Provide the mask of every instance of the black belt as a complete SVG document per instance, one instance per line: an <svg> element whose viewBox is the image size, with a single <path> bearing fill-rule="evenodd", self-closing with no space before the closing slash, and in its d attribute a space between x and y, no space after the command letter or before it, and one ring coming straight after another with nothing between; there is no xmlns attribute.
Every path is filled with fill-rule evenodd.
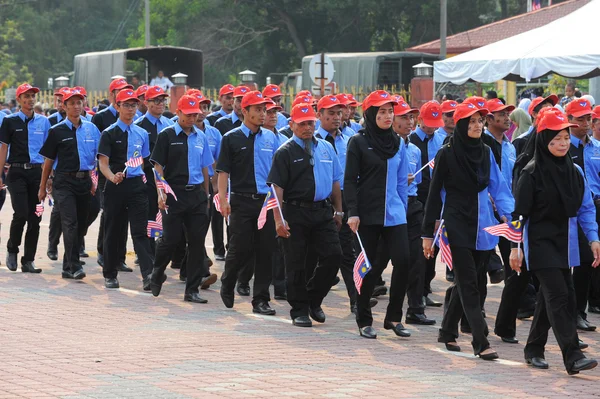
<svg viewBox="0 0 600 399"><path fill-rule="evenodd" d="M231 192L232 195L240 196L253 199L254 200L264 200L266 196L266 194L261 194L245 193Z"/></svg>
<svg viewBox="0 0 600 399"><path fill-rule="evenodd" d="M416 196L409 196L408 199L408 204L414 203L414 202L418 201L418 197Z"/></svg>
<svg viewBox="0 0 600 399"><path fill-rule="evenodd" d="M172 187L186 191L193 191L197 189L198 188L202 188L202 184L192 184L190 185L173 185Z"/></svg>
<svg viewBox="0 0 600 399"><path fill-rule="evenodd" d="M10 165L11 167L22 168L27 170L35 168L41 168L42 166L42 164L23 163L11 163Z"/></svg>
<svg viewBox="0 0 600 399"><path fill-rule="evenodd" d="M318 202L310 201L306 201L288 200L283 203L287 204L304 208L316 209L329 207L331 203L330 202L329 200L317 201Z"/></svg>
<svg viewBox="0 0 600 399"><path fill-rule="evenodd" d="M74 177L79 179L83 179L89 176L89 171L81 171L77 172L56 172L59 174Z"/></svg>

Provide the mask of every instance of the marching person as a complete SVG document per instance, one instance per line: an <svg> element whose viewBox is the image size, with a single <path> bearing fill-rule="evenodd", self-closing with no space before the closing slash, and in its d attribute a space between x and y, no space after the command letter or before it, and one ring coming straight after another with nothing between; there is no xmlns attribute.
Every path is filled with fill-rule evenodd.
<svg viewBox="0 0 600 399"><path fill-rule="evenodd" d="M241 104L243 96L251 90L245 86L238 86L234 88L233 97L232 112L225 116L221 117L215 122L214 126L220 131L221 135L224 135L228 132L233 129L241 126L243 116Z"/></svg>
<svg viewBox="0 0 600 399"><path fill-rule="evenodd" d="M410 332L402 325L402 308L406 291L409 263L408 235L406 218L408 183L408 159L406 153L406 146L401 145L399 136L392 129L394 114L393 106L398 102L386 91L378 90L368 95L363 102L365 128L351 138L348 145L344 182L344 194L348 209L348 224L353 233L359 232L368 259L375 259L379 240L383 239L385 247L389 252L393 267L390 288L389 301L384 322L384 328L393 330L396 335L409 338ZM372 325L373 321L369 302L374 288L384 269L374 264L372 269L364 278L360 292L357 296L357 311L356 318L361 336L374 339L378 336Z"/></svg>
<svg viewBox="0 0 600 399"><path fill-rule="evenodd" d="M264 88L262 93L264 97L271 99L277 106L281 107L280 111L284 109L281 105L283 95L279 86L274 84L269 84ZM277 120L276 129L280 129L288 126L288 121L286 117L282 113L278 111L277 114Z"/></svg>
<svg viewBox="0 0 600 399"><path fill-rule="evenodd" d="M219 101L222 107L217 111L210 114L206 117L206 121L212 126L215 126L216 121L220 118L229 115L233 110L233 102L234 100L233 95L235 88L232 84L226 84L220 88L219 93ZM223 258L218 260L224 260Z"/></svg>
<svg viewBox="0 0 600 399"><path fill-rule="evenodd" d="M173 251L184 237L183 225L188 245L186 275L186 286L183 301L198 303L208 303L199 294L199 286L212 277L212 283L216 282L216 275L210 275L204 260L203 242L208 223L209 166L214 162L206 136L203 132L195 128L195 122L201 112L198 99L194 96L184 95L177 102L177 122L172 126L163 130L159 135L151 157L152 162L158 174L165 179L175 194L170 196L162 188L158 189L158 206L163 212L163 237L158 243L150 287L154 296L159 296L164 277L164 272L171 259Z"/></svg>
<svg viewBox="0 0 600 399"><path fill-rule="evenodd" d="M338 231L342 224L343 215L340 182L343 176L339 161L333 148L327 141L314 137L315 113L310 104L298 104L292 108L291 119L294 136L277 150L268 179L274 190L279 204L283 204L283 209L273 209L277 233L282 245L286 270L287 299L291 307L290 314L294 325L300 327L312 327L312 319L320 323L325 322L326 316L321 307L321 303L331 287L332 282L338 271L341 254ZM307 265L305 260L309 251L316 251L319 258L319 265ZM284 221L279 211L283 212Z"/></svg>
<svg viewBox="0 0 600 399"><path fill-rule="evenodd" d="M17 258L25 224L27 224L24 247L24 253L21 259L21 272L41 273L41 269L35 267L34 262L39 236L39 225L42 217L36 215L37 195L40 183L43 158L39 153L47 137L50 124L46 117L34 113L36 95L40 90L27 83L23 83L16 89L16 97L21 109L17 113L5 116L0 127L0 171L3 171L6 163L10 164L10 171L6 178L13 210L13 217L10 228L10 237L7 244L7 254L6 263L9 270L16 271L18 266ZM0 177L0 187L4 187L4 181Z"/></svg>
<svg viewBox="0 0 600 399"><path fill-rule="evenodd" d="M515 190L516 203L512 219L523 218L524 232L524 252L514 244L510 257L511 268L517 272L521 272L522 260L526 260L527 267L539 281L540 286L536 308L528 339L524 351L526 361L534 367L544 369L549 368L544 355L549 329L552 327L563 357L565 367L569 375L594 368L598 364L596 360L585 358L579 346L576 325L576 295L570 268L579 265L579 251L576 232L571 231L579 225L583 230L591 248L594 260L592 266L597 267L600 262L600 242L598 238L598 226L595 220L595 210L589 188L581 170L568 155L570 144L569 128L579 128L576 124L569 123L564 115L558 110L544 113L537 125L534 159L522 171Z"/></svg>
<svg viewBox="0 0 600 399"><path fill-rule="evenodd" d="M453 133L455 125L453 118L454 113L455 109L458 104L455 100L445 100L441 105L442 118L444 125L436 130L436 133L439 133L444 136L445 139Z"/></svg>
<svg viewBox="0 0 600 399"><path fill-rule="evenodd" d="M257 230L257 221L266 195L269 189L266 183L273 156L277 148L277 142L274 133L260 127L265 121L267 99L258 91L251 91L244 95L240 105L243 115L243 123L223 136L217 167L221 212L224 218L230 217L229 226L230 234L220 294L226 307L231 308L234 304L234 289L240 270L251 260L250 267L254 268L254 281L252 305L253 312L266 315L274 315L276 311L269 306L273 247L275 243L273 218L270 215L265 225L261 230ZM229 179L231 196L229 203L226 194Z"/></svg>
<svg viewBox="0 0 600 399"><path fill-rule="evenodd" d="M104 259L103 272L106 288L119 288L118 267L121 263L120 256L126 252L127 221L129 221L134 248L139 260L140 269L144 282L144 289L149 289L150 280L149 276L152 270L153 256L147 236L148 208L148 197L145 184L142 179L143 171L143 159L149 158L149 136L146 131L133 123L139 100L132 89L128 88L119 92L116 97L116 108L119 113L118 121L102 132L98 150L98 155L100 170L107 180L104 189L104 226L105 230L104 241ZM133 161L136 165L124 165Z"/></svg>
<svg viewBox="0 0 600 399"><path fill-rule="evenodd" d="M546 97L537 97L529 104L528 108L528 112L531 117L532 125L527 132L523 133L517 138L512 141L512 143L516 150L517 156L521 154L524 150L526 146L528 140L536 122L539 113L543 108L552 107L557 104L559 100L557 96L553 94Z"/></svg>
<svg viewBox="0 0 600 399"><path fill-rule="evenodd" d="M145 100L145 96L149 86L144 84L144 85L139 86L135 91L136 95L140 101L138 108L138 109L134 118L136 122L140 118L144 116L145 113L146 115L147 110L147 106Z"/></svg>
<svg viewBox="0 0 600 399"><path fill-rule="evenodd" d="M64 252L62 277L66 279L81 279L86 276L80 262L80 246L87 228L91 196L95 194L96 188L92 183L91 175L94 171L96 163L97 150L100 139L100 133L96 126L81 115L85 97L77 90L73 89L63 93L62 99L66 112L66 119L49 130L48 137L39 153L46 158L44 163L38 195L39 201L43 202L46 197L46 185L54 163L56 160L55 174L52 193L56 201L54 206L59 208L60 219L64 240Z"/></svg>
<svg viewBox="0 0 600 399"><path fill-rule="evenodd" d="M489 195L494 201L499 214L506 221L514 205L514 200L489 148L481 140L483 129L483 117L489 113L485 108L480 109L470 103L462 103L456 107L454 118L456 125L455 130L448 144L444 146L436 156L429 194L425 209L422 233L423 237L423 252L428 259L433 257L433 240L436 221L443 218L445 228L451 252L455 283L450 295L446 296L445 311L437 342L445 343L447 349L451 351L461 351L456 341L459 322L464 313L471 329L473 338L472 344L475 355L485 360L492 360L498 357L497 353L491 349L487 337L487 326L482 314L478 284L478 276L485 267L489 253L497 244L497 238L483 231L483 228L497 224L493 211L489 204ZM442 190L446 192L442 201Z"/></svg>
<svg viewBox="0 0 600 399"><path fill-rule="evenodd" d="M67 87L63 87L56 91L54 94L57 111L51 115L47 116L51 126L53 126L58 123L62 121L66 118L66 112L64 104L64 100L63 96L71 89Z"/></svg>

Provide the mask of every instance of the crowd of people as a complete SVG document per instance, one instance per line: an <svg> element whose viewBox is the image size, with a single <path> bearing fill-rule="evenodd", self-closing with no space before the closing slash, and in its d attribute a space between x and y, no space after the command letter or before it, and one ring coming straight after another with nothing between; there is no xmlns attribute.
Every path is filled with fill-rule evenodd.
<svg viewBox="0 0 600 399"><path fill-rule="evenodd" d="M118 273L133 271L125 262L129 230L142 278L142 289L159 297L169 263L185 282L184 301L206 303L200 292L218 281L204 243L211 227L215 259L225 261L219 294L225 307L234 308L236 296L252 296L253 313L272 315L270 286L274 285L274 298L288 300L293 326L306 327L327 321L321 304L341 273L347 290L349 310L355 314L360 336L377 339L371 310L380 295L390 294L383 327L401 337L412 336L404 324L436 325L425 313L426 307L445 306L438 339L450 351L461 351L456 341L460 332L472 334L473 353L486 361L499 358L488 340L489 331L485 316L488 275L492 282L506 281L493 332L507 344L516 344L516 318L534 316L524 355L531 367L548 368L544 353L550 327L556 336L569 375L596 367L598 361L584 357L585 343L579 339L578 330L594 331L585 311L600 313L598 211L600 203L600 108L584 97L562 102L554 95L536 97L525 107L516 108L497 98L469 97L463 100L428 101L416 110L401 97L377 89L360 102L350 94L327 95L317 99L308 90L298 93L287 115L281 105L282 92L277 85L267 85L262 92L243 86L224 85L219 92L220 109L210 112L211 101L200 90L190 89L177 102L175 115L165 115L169 92L159 85L134 87L124 79L114 79L109 86L109 105L95 113L87 107L85 87L63 88L55 92L57 111L48 118L35 112L37 88L25 83L17 88L18 111L5 116L0 112L0 163L2 192L9 190L13 211L5 263L10 271L41 273L34 263L44 205L52 203L47 256L58 261L58 241L63 237L62 278L79 280L85 278L84 264L87 229L101 215L96 247L107 290L119 288ZM438 252L447 266L446 277L451 283L443 304L429 298ZM518 240L497 237L485 229L506 224L521 232ZM393 268L388 289L381 277L390 260ZM357 108L363 108L360 124L354 119ZM405 316L402 311L406 296L409 305Z"/></svg>

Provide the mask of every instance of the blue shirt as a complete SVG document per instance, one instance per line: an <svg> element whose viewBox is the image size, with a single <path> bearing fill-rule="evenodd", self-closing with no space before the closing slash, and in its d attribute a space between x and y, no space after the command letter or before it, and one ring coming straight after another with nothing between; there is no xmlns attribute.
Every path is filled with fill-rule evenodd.
<svg viewBox="0 0 600 399"><path fill-rule="evenodd" d="M514 165L516 161L516 150L514 146L506 136L507 135L503 135L501 146L501 172L503 176L505 181L509 187L512 187L512 176ZM485 133L492 137L496 140L489 130L485 129Z"/></svg>
<svg viewBox="0 0 600 399"><path fill-rule="evenodd" d="M429 136L418 126L414 132L423 142L427 136L429 139L427 143L427 148L428 162L435 158L436 155L442 146L445 138L445 136L435 131L431 136ZM431 177L431 168L426 168L420 173L426 173Z"/></svg>
<svg viewBox="0 0 600 399"><path fill-rule="evenodd" d="M593 139L583 146L583 161L585 176L586 178L594 198L600 198L600 142ZM571 144L576 147L579 148L582 144L581 140L570 134ZM574 159L574 162L581 164L579 160Z"/></svg>
<svg viewBox="0 0 600 399"><path fill-rule="evenodd" d="M145 116L152 124L156 126L156 130L158 134L159 133L165 128L173 125L174 121L162 115L158 118L154 117L150 112L145 112L147 113L140 118L134 122L136 123L142 118Z"/></svg>
<svg viewBox="0 0 600 399"><path fill-rule="evenodd" d="M346 160L347 148L349 139L348 137L338 133L335 138L326 131L320 127L315 133L316 137L328 142L330 144L332 144L331 141L326 140L329 135L333 141L334 149L337 155L338 160L342 171L342 178L340 181L340 187L342 191L344 182L343 177L343 172L346 166Z"/></svg>
<svg viewBox="0 0 600 399"><path fill-rule="evenodd" d="M314 202L323 201L331 196L333 184L336 182L342 182L343 178L343 172L333 147L327 142L321 139L315 138L312 144L312 156L314 160L313 170L313 174L315 185L315 193ZM290 139L304 149L304 142L295 135Z"/></svg>
<svg viewBox="0 0 600 399"><path fill-rule="evenodd" d="M444 128L445 127L440 127L434 132L437 134L438 134L442 135L444 139L448 136L448 134Z"/></svg>
<svg viewBox="0 0 600 399"><path fill-rule="evenodd" d="M210 117L217 115L220 117L216 119L218 120L221 117L229 115L222 109L224 108L219 109L219 110L208 115L207 118Z"/></svg>
<svg viewBox="0 0 600 399"><path fill-rule="evenodd" d="M277 119L276 129L279 130L280 128L287 127L289 126L288 119L280 112L278 112L277 115L278 121Z"/></svg>
<svg viewBox="0 0 600 399"><path fill-rule="evenodd" d="M349 139L357 133L355 130L354 130L349 126L345 126L342 130L342 135L344 135Z"/></svg>
<svg viewBox="0 0 600 399"><path fill-rule="evenodd" d="M204 178L202 168L211 166L214 162L214 161L206 135L198 129L194 128L187 139L188 153L188 167L189 177L188 184L201 184L204 182ZM185 133L178 122L174 126L175 132L178 136Z"/></svg>
<svg viewBox="0 0 600 399"><path fill-rule="evenodd" d="M25 126L24 122L28 119L22 111L16 113L5 117L0 124L0 142L8 145L7 163L29 163L40 164L44 162L44 158L39 153L48 135L48 131L51 127L47 118L34 112L32 117L27 124L27 132L24 131Z"/></svg>
<svg viewBox="0 0 600 399"><path fill-rule="evenodd" d="M134 117L134 120L136 120L143 116L144 114L138 109L137 108L136 113Z"/></svg>
<svg viewBox="0 0 600 399"><path fill-rule="evenodd" d="M195 128L204 134L206 137L211 154L213 158L213 164L218 158L220 151L222 137L218 129L206 124L207 121L205 119L204 131L203 131L196 127ZM214 176L214 171L212 162L208 167L209 176Z"/></svg>
<svg viewBox="0 0 600 399"><path fill-rule="evenodd" d="M76 131L77 147L80 164L80 171L87 171L94 170L96 166L96 159L101 133L95 125L83 117L80 117L80 124ZM72 130L74 126L70 120L66 119L63 123Z"/></svg>
<svg viewBox="0 0 600 399"><path fill-rule="evenodd" d="M352 120L351 119L350 124L351 129L357 132L361 129L363 128L363 126L356 122Z"/></svg>
<svg viewBox="0 0 600 399"><path fill-rule="evenodd" d="M147 132L142 128L134 124L128 125L119 119L115 123L110 126L103 132L103 136L110 131L118 127L123 132L127 134L127 147L125 161L130 159L139 157L146 158L150 156L149 145L149 137ZM112 137L109 135L104 146L102 142L102 137L98 150L98 155L103 155L110 158L116 155L111 153L110 147L106 152L106 148L110 146ZM134 178L144 175L143 164L135 167L127 167L126 174L126 178Z"/></svg>
<svg viewBox="0 0 600 399"><path fill-rule="evenodd" d="M55 117L56 117L56 124L60 123L63 119L62 115L58 112L56 112L48 116L48 119Z"/></svg>
<svg viewBox="0 0 600 399"><path fill-rule="evenodd" d="M406 152L408 160L408 165L409 173L414 175L414 173L422 167L421 162L421 152L419 148L415 145L407 141L406 146ZM410 197L417 196L418 184L420 184L422 180L422 172L415 176L413 181L408 188L408 196Z"/></svg>

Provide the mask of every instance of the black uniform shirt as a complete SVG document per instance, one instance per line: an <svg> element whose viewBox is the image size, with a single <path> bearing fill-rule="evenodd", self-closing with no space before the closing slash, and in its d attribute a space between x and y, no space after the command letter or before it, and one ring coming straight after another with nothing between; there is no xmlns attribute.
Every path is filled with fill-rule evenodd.
<svg viewBox="0 0 600 399"><path fill-rule="evenodd" d="M110 106L96 113L92 118L92 123L94 123L101 133L102 132L117 121L118 117L118 113L111 103Z"/></svg>
<svg viewBox="0 0 600 399"><path fill-rule="evenodd" d="M220 118L215 122L214 127L216 127L222 135L223 135L237 127L241 126L242 122L237 116L234 111L232 113L226 116Z"/></svg>
<svg viewBox="0 0 600 399"><path fill-rule="evenodd" d="M23 111L19 112L5 117L0 125L0 142L9 145L9 154L7 163L29 163L40 164L44 162L44 158L38 153L47 137L50 124L45 116L39 115L34 112L32 118L27 118Z"/></svg>

